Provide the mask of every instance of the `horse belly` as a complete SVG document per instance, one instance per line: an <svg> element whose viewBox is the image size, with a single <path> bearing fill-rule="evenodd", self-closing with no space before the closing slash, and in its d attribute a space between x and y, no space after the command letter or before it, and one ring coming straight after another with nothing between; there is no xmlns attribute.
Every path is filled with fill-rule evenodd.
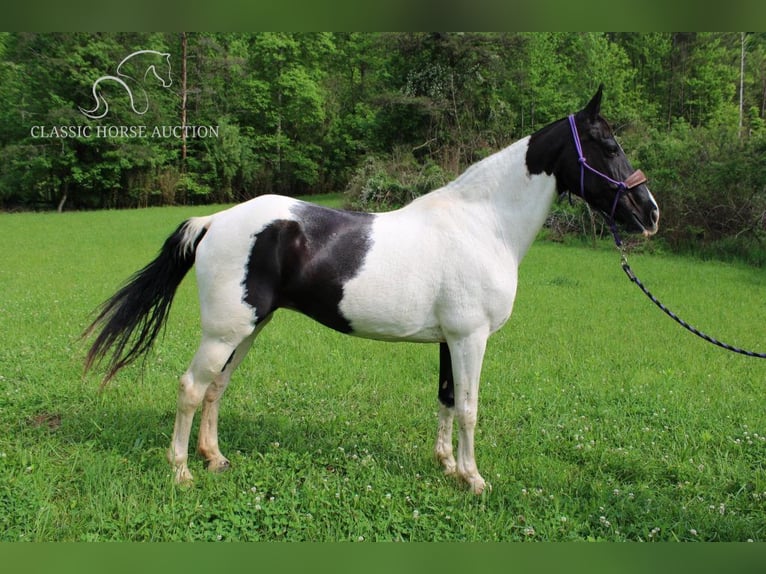
<svg viewBox="0 0 766 574"><path fill-rule="evenodd" d="M435 342L444 340L444 335L428 293L418 292L416 285L410 283L410 289L401 289L387 281L374 281L366 282L362 279L347 286L340 307L341 312L348 320L352 329L350 334L360 337L390 341Z"/></svg>
<svg viewBox="0 0 766 574"><path fill-rule="evenodd" d="M437 259L429 256L431 250L427 240L418 240L411 225L393 225L384 218L375 222L371 235L372 245L358 274L343 285L343 296L339 306L340 312L349 320L352 335L368 338L395 341L414 341L428 342L444 340L435 304L441 284L441 276Z"/></svg>

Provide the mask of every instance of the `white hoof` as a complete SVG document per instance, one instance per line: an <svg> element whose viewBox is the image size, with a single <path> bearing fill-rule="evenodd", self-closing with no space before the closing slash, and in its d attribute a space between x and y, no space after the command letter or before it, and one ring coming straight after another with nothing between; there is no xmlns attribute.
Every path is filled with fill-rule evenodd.
<svg viewBox="0 0 766 574"><path fill-rule="evenodd" d="M467 477L463 477L468 486L472 493L476 495L481 495L484 491L490 492L492 488L490 484L485 482L485 480L478 474L471 476Z"/></svg>

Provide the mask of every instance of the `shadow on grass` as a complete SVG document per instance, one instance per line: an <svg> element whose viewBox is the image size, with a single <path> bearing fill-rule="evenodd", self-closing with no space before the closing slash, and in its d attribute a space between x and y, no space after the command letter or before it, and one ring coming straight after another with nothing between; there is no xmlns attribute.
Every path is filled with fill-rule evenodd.
<svg viewBox="0 0 766 574"><path fill-rule="evenodd" d="M369 427L359 424L353 412L319 421L322 414L317 412L315 417L307 417L302 409L295 412L287 410L280 414L258 412L257 407L250 415L236 410L228 412L224 403L219 419L219 439L222 452L232 460L232 467L226 474L236 474L240 465L257 467L267 457L272 470L284 463L286 473L296 472L293 461L302 461L299 466L311 465L310 471L323 470L342 476L352 461L374 456L376 467L396 477L405 479L418 473L432 474L434 478L441 477L440 468L431 456L433 426L427 412L418 420L401 420L393 424L383 416L369 420ZM133 466L141 472L171 472L165 454L170 443L175 417L174 404L155 408L127 404L123 401L106 399L67 413L66 408L60 412L43 414L31 423L36 433L46 433L48 441L59 441L62 445L81 446L104 458L112 458ZM200 415L196 412L189 444L189 464L195 477L204 471L204 459L196 452ZM55 429L50 427L50 420L56 421Z"/></svg>

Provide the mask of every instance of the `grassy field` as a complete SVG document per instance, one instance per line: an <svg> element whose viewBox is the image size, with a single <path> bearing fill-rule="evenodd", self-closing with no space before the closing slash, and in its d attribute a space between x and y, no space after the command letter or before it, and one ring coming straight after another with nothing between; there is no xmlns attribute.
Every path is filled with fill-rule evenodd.
<svg viewBox="0 0 766 574"><path fill-rule="evenodd" d="M100 394L97 376L82 378L83 343L77 340L94 307L155 254L167 234L186 216L210 212L209 206L113 212L0 215L0 452L0 541L178 540L306 540L325 541L540 540L727 541L766 540L766 363L721 351L684 332L653 307L622 274L615 250L537 243L524 262L514 316L490 341L483 374L477 441L477 463L494 490L477 498L442 473L431 456L437 420L436 381L439 351L435 345L386 344L343 337L291 312L279 312L240 368L221 405L221 446L233 463L231 472L211 476L194 457L195 484L176 488L164 456L172 431L177 381L196 347L198 314L193 274L181 285L166 332L144 364L127 369ZM630 262L648 286L684 317L725 340L755 349L766 347L765 271L659 255L633 255Z"/></svg>

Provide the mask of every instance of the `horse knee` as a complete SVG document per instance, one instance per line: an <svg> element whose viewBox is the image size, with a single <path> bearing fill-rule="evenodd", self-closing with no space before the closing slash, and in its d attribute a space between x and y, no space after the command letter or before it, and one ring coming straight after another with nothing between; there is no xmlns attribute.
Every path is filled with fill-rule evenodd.
<svg viewBox="0 0 766 574"><path fill-rule="evenodd" d="M471 406L464 405L461 407L456 408L456 416L460 429L472 431L476 427L478 419L478 409Z"/></svg>

